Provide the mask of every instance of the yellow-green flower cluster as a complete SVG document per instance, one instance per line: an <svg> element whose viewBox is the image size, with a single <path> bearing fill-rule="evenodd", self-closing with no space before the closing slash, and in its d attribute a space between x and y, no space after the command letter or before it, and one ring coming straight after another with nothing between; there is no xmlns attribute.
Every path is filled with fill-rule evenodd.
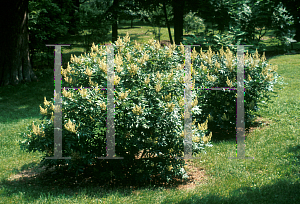
<svg viewBox="0 0 300 204"><path fill-rule="evenodd" d="M33 132L35 135L44 137L45 136L45 132L43 130L42 132L38 124L38 126L33 125L35 124L33 123L32 123L32 128Z"/></svg>
<svg viewBox="0 0 300 204"><path fill-rule="evenodd" d="M107 64L105 63L106 59L106 58L101 59L103 60L98 59L99 68L106 74L107 74Z"/></svg>
<svg viewBox="0 0 300 204"><path fill-rule="evenodd" d="M224 55L226 59L226 66L231 72L233 70L232 63L233 55L229 48L227 47L226 53L224 53Z"/></svg>
<svg viewBox="0 0 300 204"><path fill-rule="evenodd" d="M156 84L155 88L156 92L159 92L162 88L164 86L159 85L161 84Z"/></svg>
<svg viewBox="0 0 300 204"><path fill-rule="evenodd" d="M194 49L196 48L194 47L192 52L191 55L192 60L195 61L195 60L199 54L200 53L196 53L198 52Z"/></svg>
<svg viewBox="0 0 300 204"><path fill-rule="evenodd" d="M228 79L228 75L227 77L227 81L226 82L229 87L233 87L233 86L232 82Z"/></svg>
<svg viewBox="0 0 300 204"><path fill-rule="evenodd" d="M136 74L137 74L137 72L139 69L137 65L135 64L131 64L130 67L129 72L131 75L132 76Z"/></svg>
<svg viewBox="0 0 300 204"><path fill-rule="evenodd" d="M161 77L161 73L160 75L159 70L156 75L156 76L159 80Z"/></svg>
<svg viewBox="0 0 300 204"><path fill-rule="evenodd" d="M118 53L115 57L114 62L117 66L121 66L123 63L123 59L120 53Z"/></svg>
<svg viewBox="0 0 300 204"><path fill-rule="evenodd" d="M90 77L91 77L93 73L92 72L88 67L87 65L85 72L86 75Z"/></svg>
<svg viewBox="0 0 300 204"><path fill-rule="evenodd" d="M145 78L145 83L146 85L149 84L150 80L150 73L146 79Z"/></svg>
<svg viewBox="0 0 300 204"><path fill-rule="evenodd" d="M156 43L154 45L155 49L158 50L162 47L161 46L159 42L160 41L156 41Z"/></svg>
<svg viewBox="0 0 300 204"><path fill-rule="evenodd" d="M110 83L114 83L114 85L118 85L120 81L121 78L117 75L116 74L114 78L112 75L109 79Z"/></svg>
<svg viewBox="0 0 300 204"><path fill-rule="evenodd" d="M119 99L123 100L126 99L126 98L131 91L130 89L124 93L120 93L119 98Z"/></svg>
<svg viewBox="0 0 300 204"><path fill-rule="evenodd" d="M124 43L130 42L130 40L129 33L127 32L125 37L123 41L124 41Z"/></svg>
<svg viewBox="0 0 300 204"><path fill-rule="evenodd" d="M185 54L185 49L184 45L180 42L180 51L184 56Z"/></svg>
<svg viewBox="0 0 300 204"><path fill-rule="evenodd" d="M143 50L142 49L140 44L136 42L138 41L135 40L135 43L134 48L138 50L139 51Z"/></svg>
<svg viewBox="0 0 300 204"><path fill-rule="evenodd" d="M133 113L137 115L143 114L142 113L145 108L141 109L141 107L136 105L133 109Z"/></svg>
<svg viewBox="0 0 300 204"><path fill-rule="evenodd" d="M74 57L71 53L71 60L70 58L71 63L76 63L81 64L82 63L80 58L77 58L74 54Z"/></svg>
<svg viewBox="0 0 300 204"><path fill-rule="evenodd" d="M65 128L65 129L73 133L76 133L78 128L76 129L75 130L75 125L77 124L73 123L72 122L69 118L68 124L67 122L64 126ZM79 125L80 127L80 124Z"/></svg>
<svg viewBox="0 0 300 204"><path fill-rule="evenodd" d="M103 101L100 105L100 106L102 110L106 110L106 106L104 102Z"/></svg>
<svg viewBox="0 0 300 204"><path fill-rule="evenodd" d="M155 43L153 39L154 38L150 39L149 38L148 43L150 46L154 46Z"/></svg>
<svg viewBox="0 0 300 204"><path fill-rule="evenodd" d="M211 142L212 132L210 132L209 136L203 136L202 141L203 139L204 144L207 144L210 140Z"/></svg>
<svg viewBox="0 0 300 204"><path fill-rule="evenodd" d="M171 93L168 94L170 95L164 96L166 97L162 96L163 97L161 98L167 102L169 102L171 99Z"/></svg>
<svg viewBox="0 0 300 204"><path fill-rule="evenodd" d="M207 58L208 64L211 64L212 62L212 56L216 53L212 52L212 50L210 46L209 45L209 49L207 53Z"/></svg>
<svg viewBox="0 0 300 204"><path fill-rule="evenodd" d="M208 124L208 118L205 122L200 125L198 122L198 129L201 130L207 130Z"/></svg>
<svg viewBox="0 0 300 204"><path fill-rule="evenodd" d="M79 94L80 93L82 97L86 97L87 95L87 89L83 89L82 87L82 85L79 90Z"/></svg>
<svg viewBox="0 0 300 204"><path fill-rule="evenodd" d="M174 110L175 104L174 105L171 101L171 103L167 103L167 110L168 112L172 112Z"/></svg>
<svg viewBox="0 0 300 204"><path fill-rule="evenodd" d="M47 115L47 108L44 109L40 106L39 105L41 114L46 115Z"/></svg>
<svg viewBox="0 0 300 204"><path fill-rule="evenodd" d="M128 52L126 55L127 61L130 62L132 58L131 54Z"/></svg>
<svg viewBox="0 0 300 204"><path fill-rule="evenodd" d="M212 82L215 82L217 79L217 77L211 76L210 77L209 73L207 73L207 79Z"/></svg>
<svg viewBox="0 0 300 204"><path fill-rule="evenodd" d="M149 60L149 55L147 53L150 51L146 51L144 55L143 55L141 59L138 60L138 62L142 64L147 61Z"/></svg>
<svg viewBox="0 0 300 204"><path fill-rule="evenodd" d="M213 121L213 118L209 113L208 117L208 121L211 121L209 122Z"/></svg>
<svg viewBox="0 0 300 204"><path fill-rule="evenodd" d="M66 91L65 87L62 92L63 96L67 98L72 98L73 97L73 93Z"/></svg>
<svg viewBox="0 0 300 204"><path fill-rule="evenodd" d="M92 81L91 82L91 77L89 77L89 84L90 86L94 86L94 87L98 86L98 83L96 83Z"/></svg>
<svg viewBox="0 0 300 204"><path fill-rule="evenodd" d="M229 119L226 115L225 113L224 113L221 119L224 121L229 121Z"/></svg>

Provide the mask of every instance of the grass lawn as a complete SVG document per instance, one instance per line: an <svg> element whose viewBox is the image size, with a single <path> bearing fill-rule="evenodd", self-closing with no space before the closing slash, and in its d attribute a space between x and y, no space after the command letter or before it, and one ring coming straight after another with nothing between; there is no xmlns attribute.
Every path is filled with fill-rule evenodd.
<svg viewBox="0 0 300 204"><path fill-rule="evenodd" d="M300 203L300 108L300 93L299 89L300 83L300 54L297 55L282 55L271 58L269 63L278 65L278 73L284 77L286 84L282 90L275 88L279 97L273 98L271 103L260 109L260 126L253 128L251 132L246 135L246 156L255 157L251 160L229 160L228 157L235 157L235 140L214 141L212 148L206 148L207 155L200 155L202 160L188 160L187 170L192 179L186 182L169 187L158 186L146 187L137 187L133 186L121 187L116 184L109 187L104 186L100 183L93 183L92 179L86 178L87 182L83 183L64 177L57 177L55 172L44 174L42 169L38 165L42 155L38 152L34 153L21 152L17 141L21 138L21 134L32 121L38 121L41 116L39 112L39 105L43 103L45 95L48 100L53 96L53 70L47 70L37 73L39 77L39 82L22 84L15 86L0 87L0 203L146 203L160 203L164 204L171 203L248 203ZM138 29L137 33L145 32Z"/></svg>

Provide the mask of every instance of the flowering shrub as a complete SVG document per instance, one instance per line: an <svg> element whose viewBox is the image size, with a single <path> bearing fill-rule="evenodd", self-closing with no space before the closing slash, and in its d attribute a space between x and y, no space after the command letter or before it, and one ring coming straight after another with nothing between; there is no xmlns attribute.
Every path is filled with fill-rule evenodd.
<svg viewBox="0 0 300 204"><path fill-rule="evenodd" d="M265 98L269 100L274 86L280 77L276 72L278 66L272 66L267 63L264 54L261 58L256 50L255 54L244 54L244 84L245 90L244 97L245 119L245 126L247 130L252 123L255 116L255 113L258 109L258 103L263 101ZM219 52L215 53L210 49L205 53L201 50L199 54L194 49L192 53L192 63L195 87L199 88L226 87L237 88L237 57L227 48L226 53L222 47ZM224 90L223 91L217 90L202 90L200 95L201 95L199 102L203 111L201 115L195 117L198 119L203 119L208 117L208 126L209 130L215 129L217 127L225 130L234 131L236 126L236 102L237 92L234 90Z"/></svg>
<svg viewBox="0 0 300 204"><path fill-rule="evenodd" d="M43 159L43 164L49 167L60 164L68 164L69 169L78 172L83 170L87 165L98 164L102 167L99 176L108 176L111 170L117 179L132 178L139 182L147 181L155 175L159 175L162 180L169 181L175 176L180 178L184 176L184 160L174 158L183 155L184 147L183 139L184 117L184 64L185 54L183 45L161 48L159 42L151 40L144 47L136 42L132 46L128 34L123 40L119 38L115 45L116 55L114 56L115 76L109 79L115 86L115 142L116 156L125 158L121 160L99 160L95 157L106 157L106 121L107 93L100 88L107 87L107 66L106 62L108 49L93 45L90 53L79 56L72 56L67 69L62 69L63 87L81 87L77 90L71 89L62 91L63 151L63 156L71 156L72 160L59 160ZM54 139L53 108L53 98L51 102L45 99L44 106L39 108L44 116L41 125L33 124L24 135L25 139L21 146L29 151L40 151L45 152L45 156L53 156ZM193 153L199 153L204 150L204 146L211 146L210 141L212 134L208 134L207 127L208 120L206 118L201 122L194 120L192 125L193 141ZM192 115L196 116L202 114L197 101L202 98L197 97L197 92L193 91L192 96ZM82 87L92 87L94 89L86 89Z"/></svg>

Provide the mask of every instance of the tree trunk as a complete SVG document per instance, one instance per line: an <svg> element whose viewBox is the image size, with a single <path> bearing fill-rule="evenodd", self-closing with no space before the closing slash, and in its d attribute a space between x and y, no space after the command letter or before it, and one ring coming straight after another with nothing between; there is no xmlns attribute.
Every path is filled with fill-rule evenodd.
<svg viewBox="0 0 300 204"><path fill-rule="evenodd" d="M1 42L0 53L0 86L12 85L16 85L22 82L26 82L37 81L37 78L32 69L30 61L29 52L29 47L28 18L28 0L7 0L6 2L2 2L1 8L2 10L0 11L2 16L0 18L1 34L0 38Z"/></svg>
<svg viewBox="0 0 300 204"><path fill-rule="evenodd" d="M77 23L78 23L80 19L78 19L78 15L76 15L76 12L79 12L80 3L79 0L72 0L73 6L71 11L70 14L71 17L70 22L69 34L73 35L77 34Z"/></svg>
<svg viewBox="0 0 300 204"><path fill-rule="evenodd" d="M163 4L163 8L165 16L166 24L168 29L169 37L171 44L173 44L172 35L170 30L170 26L168 20L166 8L166 5L164 1Z"/></svg>
<svg viewBox="0 0 300 204"><path fill-rule="evenodd" d="M114 0L113 5L114 9L113 16L112 31L112 43L116 43L114 42L117 41L118 35L118 26L117 22L118 16L117 10L118 11L117 7L119 6L119 0Z"/></svg>
<svg viewBox="0 0 300 204"><path fill-rule="evenodd" d="M175 43L176 45L180 45L180 42L182 42L183 32L183 18L184 10L185 0L173 0L173 4L174 18L174 31Z"/></svg>

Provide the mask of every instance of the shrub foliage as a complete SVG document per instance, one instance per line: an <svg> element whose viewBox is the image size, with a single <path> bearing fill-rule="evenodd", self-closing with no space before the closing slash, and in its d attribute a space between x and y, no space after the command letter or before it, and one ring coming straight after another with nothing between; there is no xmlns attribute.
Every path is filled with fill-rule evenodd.
<svg viewBox="0 0 300 204"><path fill-rule="evenodd" d="M113 44L115 48L114 65L114 78L109 78L115 85L114 97L115 107L115 142L116 156L125 158L121 160L100 160L96 157L106 157L106 138L107 94L105 87L107 87L107 58L108 48L93 44L90 53L79 56L71 56L67 69L62 69L63 87L81 87L77 89L62 89L63 156L72 156L70 160L59 160L43 159L41 163L49 167L67 164L70 172L76 172L76 176L87 167L93 165L99 176L139 182L146 182L156 177L168 182L176 177L181 178L185 177L184 160L175 158L184 154L184 89L185 85L184 76L185 50L183 45L160 48L160 43L150 39L148 44L141 45L136 42L132 44L128 35ZM194 119L192 125L192 138L193 154L204 152L206 146L212 146L209 141L213 135L207 131L212 127L218 126L224 129L234 128L236 124L236 91L201 91L201 89L192 89L192 115ZM237 59L228 48L225 52L222 48L216 55L210 48L207 53L202 52L198 53L194 49L192 53L192 87L236 87ZM245 120L247 125L252 117L252 112L257 110L257 103L264 97L269 97L268 91L272 91L273 86L279 77L275 68L267 64L263 55L260 59L258 53L251 55L246 53L245 58ZM33 123L24 134L24 140L20 145L28 151L39 151L44 152L46 157L53 156L54 141L53 100L48 102L45 97L44 106L39 108L43 116L41 124ZM82 88L91 87L92 89Z"/></svg>
<svg viewBox="0 0 300 204"><path fill-rule="evenodd" d="M114 62L115 68L115 76L108 80L114 80L115 90L115 142L116 156L124 157L124 160L99 160L95 157L106 157L106 141L107 91L101 88L107 87L107 49L93 44L90 53L79 56L72 56L67 69L62 69L63 87L80 87L78 90L70 89L62 91L63 151L63 156L71 156L72 160L55 160L43 159L42 163L49 167L66 164L71 172L80 173L86 166L97 164L101 176L107 176L113 173L115 179L130 179L139 182L145 182L155 177L167 182L175 177L182 178L186 174L184 170L184 160L175 158L184 154L184 81L184 66L185 54L183 44L179 47L174 46L161 48L160 43L153 40L142 46L136 42L132 44L128 35L124 38L116 41ZM44 106L39 108L44 116L41 124L33 124L24 135L23 147L29 151L39 151L44 152L46 157L53 156L54 139L53 102L45 99ZM212 135L207 132L207 119L197 123L195 119L192 124L193 140L193 154L203 152L205 146L212 146L209 142ZM196 92L192 93L192 116L201 115L201 110L197 102ZM81 87L91 87L93 89L86 89Z"/></svg>

